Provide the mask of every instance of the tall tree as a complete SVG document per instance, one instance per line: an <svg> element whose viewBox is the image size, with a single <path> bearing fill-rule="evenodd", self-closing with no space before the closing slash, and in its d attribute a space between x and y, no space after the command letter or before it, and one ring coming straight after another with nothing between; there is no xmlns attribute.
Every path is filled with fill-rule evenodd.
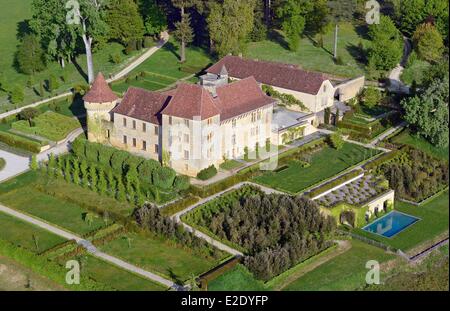
<svg viewBox="0 0 450 311"><path fill-rule="evenodd" d="M387 16L382 15L380 18L380 23L370 25L369 30L369 35L372 41L372 44L368 54L369 67L379 70L389 70L395 67L399 62L403 53L403 42L401 34L396 27L392 20Z"/></svg>
<svg viewBox="0 0 450 311"><path fill-rule="evenodd" d="M142 16L143 16L145 29L146 34L153 35L157 35L162 31L167 28L167 19L163 10L158 4L156 0L139 0L139 9Z"/></svg>
<svg viewBox="0 0 450 311"><path fill-rule="evenodd" d="M306 16L312 8L312 2L305 0L285 0L278 8L276 12L277 18L281 19L281 27L287 38L290 50L295 51L298 49L300 38L304 30L306 22Z"/></svg>
<svg viewBox="0 0 450 311"><path fill-rule="evenodd" d="M188 14L186 14L186 10L193 7L197 5L201 5L201 1L197 0L172 0L172 5L180 10L180 20L175 24L176 30L177 35L181 43L181 50L180 61L183 62L185 61L185 53L186 45L189 43L184 40L191 39L192 43L193 35L193 31L190 24L190 18Z"/></svg>
<svg viewBox="0 0 450 311"><path fill-rule="evenodd" d="M66 7L69 11L68 16L71 23L77 26L77 32L82 39L84 44L87 61L88 77L88 82L92 83L95 77L94 74L94 68L92 51L92 47L95 38L104 36L108 29L105 20L106 8L107 0L79 0L77 1L68 1Z"/></svg>
<svg viewBox="0 0 450 311"><path fill-rule="evenodd" d="M253 29L254 18L255 0L224 0L223 3L215 2L210 5L210 13L207 19L210 36L215 48L215 50L219 56L223 56L229 53L236 54L243 52L245 45L249 38L249 36Z"/></svg>
<svg viewBox="0 0 450 311"><path fill-rule="evenodd" d="M125 45L132 40L142 39L144 32L144 24L141 14L140 16L138 5L132 0L112 0L107 8L106 21L109 27L109 36Z"/></svg>
<svg viewBox="0 0 450 311"><path fill-rule="evenodd" d="M45 67L44 59L44 55L41 47L37 37L33 34L29 34L24 36L22 42L19 46L16 56L17 62L21 71L26 74L34 75L37 72L42 71Z"/></svg>
<svg viewBox="0 0 450 311"><path fill-rule="evenodd" d="M181 20L175 23L175 30L173 33L174 37L179 41L181 46L180 57L180 62L183 62L182 63L186 61L186 53L185 55L186 45L187 45L193 41L194 36L193 31L191 25L191 20L190 16L186 13L182 16Z"/></svg>
<svg viewBox="0 0 450 311"><path fill-rule="evenodd" d="M67 11L65 7L66 2L58 0L33 0L31 5L32 9L32 17L30 21L30 29L40 38L40 42L42 46L46 51L47 60L58 60L63 68L65 67L65 62L70 60L75 55L77 36L75 26L66 22Z"/></svg>
<svg viewBox="0 0 450 311"><path fill-rule="evenodd" d="M404 119L416 130L418 134L423 136L431 142L439 147L448 146L449 138L449 81L448 75L442 79L434 80L428 88L423 93L402 101L401 103L405 111Z"/></svg>
<svg viewBox="0 0 450 311"><path fill-rule="evenodd" d="M443 40L438 30L430 23L425 23L418 26L413 36L414 47L418 55L423 59L429 62L433 62L438 60L441 58L444 48Z"/></svg>

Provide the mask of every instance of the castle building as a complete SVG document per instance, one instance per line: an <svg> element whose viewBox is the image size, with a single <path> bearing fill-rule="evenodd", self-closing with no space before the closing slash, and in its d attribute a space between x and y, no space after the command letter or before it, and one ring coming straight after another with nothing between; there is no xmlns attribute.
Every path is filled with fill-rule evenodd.
<svg viewBox="0 0 450 311"><path fill-rule="evenodd" d="M96 78L89 92L83 97L87 112L88 140L108 144L149 158L158 160L172 167L179 173L194 176L201 170L211 165L219 166L225 159L242 157L247 150L253 150L259 146L264 146L271 140L273 109L276 101L264 93L254 78L250 77L229 84L225 68L215 79L211 76L207 86L195 84L179 83L175 89L164 92L154 92L134 87L130 87L121 100L112 91L101 73Z"/></svg>

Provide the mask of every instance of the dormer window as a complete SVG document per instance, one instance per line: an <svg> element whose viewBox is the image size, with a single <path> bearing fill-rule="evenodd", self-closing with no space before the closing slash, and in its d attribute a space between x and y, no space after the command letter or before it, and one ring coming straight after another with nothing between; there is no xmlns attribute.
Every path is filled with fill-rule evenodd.
<svg viewBox="0 0 450 311"><path fill-rule="evenodd" d="M325 93L327 91L327 87L325 84L323 87L323 92Z"/></svg>
<svg viewBox="0 0 450 311"><path fill-rule="evenodd" d="M236 126L236 119L233 119L232 122L232 127L235 128Z"/></svg>

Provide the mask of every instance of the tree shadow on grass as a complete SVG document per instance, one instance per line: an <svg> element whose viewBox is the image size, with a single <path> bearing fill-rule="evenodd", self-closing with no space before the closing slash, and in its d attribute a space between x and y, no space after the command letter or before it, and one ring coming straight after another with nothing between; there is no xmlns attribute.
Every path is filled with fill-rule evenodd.
<svg viewBox="0 0 450 311"><path fill-rule="evenodd" d="M22 40L25 35L33 33L32 32L29 23L29 19L27 19L17 23L16 33L16 37L18 40Z"/></svg>
<svg viewBox="0 0 450 311"><path fill-rule="evenodd" d="M281 47L287 50L289 50L289 46L287 42L281 33L275 30L271 30L268 34L268 38L269 40L279 44Z"/></svg>
<svg viewBox="0 0 450 311"><path fill-rule="evenodd" d="M370 40L369 33L369 28L365 24L363 25L358 25L354 26L355 31L361 39L368 40Z"/></svg>
<svg viewBox="0 0 450 311"><path fill-rule="evenodd" d="M167 50L173 54L173 55L177 57L178 60L181 60L181 57L179 53L178 52L178 48L171 42L167 42L162 48L162 49Z"/></svg>
<svg viewBox="0 0 450 311"><path fill-rule="evenodd" d="M72 62L76 69L85 81L88 82L88 76L78 63L76 58L74 56L72 59Z"/></svg>
<svg viewBox="0 0 450 311"><path fill-rule="evenodd" d="M324 51L331 56L334 56L333 52L329 50L324 46L320 46L318 41L314 39L312 35L308 34L306 34L305 37L311 42L314 47L322 49Z"/></svg>
<svg viewBox="0 0 450 311"><path fill-rule="evenodd" d="M179 285L183 285L184 282L173 272L172 268L168 268L167 271L169 274L170 279L172 279L174 283L178 284Z"/></svg>
<svg viewBox="0 0 450 311"><path fill-rule="evenodd" d="M367 63L366 51L363 46L352 44L347 44L346 49L356 62L359 68L364 69Z"/></svg>

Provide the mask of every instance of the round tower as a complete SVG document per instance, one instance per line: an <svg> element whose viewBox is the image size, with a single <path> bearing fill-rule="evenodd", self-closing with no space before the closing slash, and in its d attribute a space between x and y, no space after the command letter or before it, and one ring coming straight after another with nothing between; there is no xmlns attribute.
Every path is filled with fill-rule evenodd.
<svg viewBox="0 0 450 311"><path fill-rule="evenodd" d="M102 142L108 141L111 129L110 130L111 114L111 110L117 105L118 97L111 89L105 79L102 73L99 73L93 83L89 91L83 96L84 106L87 112L87 124L88 140L95 142Z"/></svg>

